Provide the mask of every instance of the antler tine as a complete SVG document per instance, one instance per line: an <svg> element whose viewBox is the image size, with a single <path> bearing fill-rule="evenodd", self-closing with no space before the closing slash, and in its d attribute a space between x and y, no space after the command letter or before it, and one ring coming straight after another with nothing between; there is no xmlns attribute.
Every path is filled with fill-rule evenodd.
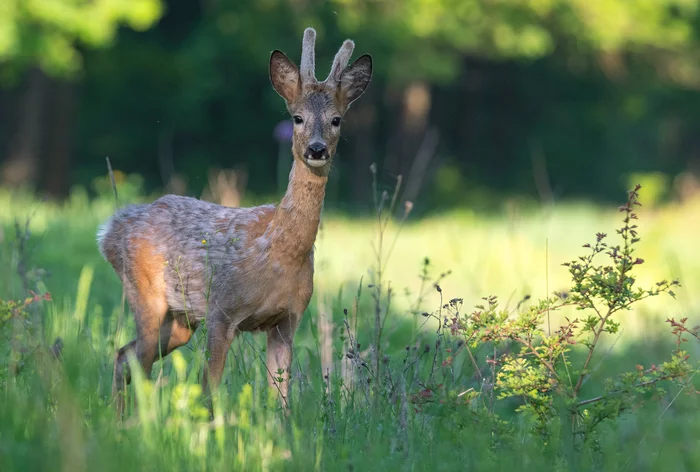
<svg viewBox="0 0 700 472"><path fill-rule="evenodd" d="M347 39L343 44L336 55L334 59L332 67L326 82L337 83L340 81L340 77L344 69L346 68L354 49L354 41Z"/></svg>
<svg viewBox="0 0 700 472"><path fill-rule="evenodd" d="M305 30L303 39L300 71L302 82L315 82L315 47L316 31L310 27Z"/></svg>

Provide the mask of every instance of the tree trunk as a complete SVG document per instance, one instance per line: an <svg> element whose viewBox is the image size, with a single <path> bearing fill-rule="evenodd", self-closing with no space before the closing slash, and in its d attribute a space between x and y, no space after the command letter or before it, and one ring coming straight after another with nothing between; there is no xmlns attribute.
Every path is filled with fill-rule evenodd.
<svg viewBox="0 0 700 472"><path fill-rule="evenodd" d="M395 175L405 175L409 170L426 133L432 99L431 90L425 82L416 82L409 85L403 92L400 119L393 139L394 147L385 165L385 171Z"/></svg>
<svg viewBox="0 0 700 472"><path fill-rule="evenodd" d="M5 186L20 186L36 180L41 147L42 129L42 114L45 105L48 79L39 69L33 69L27 75L21 97L18 103L16 123L14 134L14 139L10 140L8 158L0 168L0 178Z"/></svg>
<svg viewBox="0 0 700 472"><path fill-rule="evenodd" d="M75 112L76 93L74 84L61 81L52 81L51 88L52 95L49 99L48 117L45 135L46 139L46 145L43 162L44 175L43 181L45 190L53 197L63 197L68 194L71 183L70 169L73 150L73 131Z"/></svg>
<svg viewBox="0 0 700 472"><path fill-rule="evenodd" d="M373 162L374 154L374 138L376 118L376 112L372 101L366 100L364 102L358 103L357 108L353 110L353 155L353 173L352 178L353 186L352 191L353 201L358 202L362 202L371 201L370 166Z"/></svg>

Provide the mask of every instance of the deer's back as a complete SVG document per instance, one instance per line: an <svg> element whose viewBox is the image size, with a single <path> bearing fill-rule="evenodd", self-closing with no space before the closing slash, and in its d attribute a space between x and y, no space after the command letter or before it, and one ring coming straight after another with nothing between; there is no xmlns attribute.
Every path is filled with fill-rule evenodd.
<svg viewBox="0 0 700 472"><path fill-rule="evenodd" d="M265 250L259 246L265 241L265 234L275 210L273 204L250 208L229 208L192 198L167 195L147 205L130 205L118 211L98 231L98 241L100 250L122 280L127 291L131 290L141 297L163 296L172 312L188 312L200 320L210 309L209 304L215 301L220 307L239 306L252 302L244 284L252 277L250 272L265 268Z"/></svg>

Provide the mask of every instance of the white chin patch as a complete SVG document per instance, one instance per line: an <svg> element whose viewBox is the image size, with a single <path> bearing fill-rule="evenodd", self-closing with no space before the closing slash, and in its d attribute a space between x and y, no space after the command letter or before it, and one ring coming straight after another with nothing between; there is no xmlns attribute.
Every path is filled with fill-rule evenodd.
<svg viewBox="0 0 700 472"><path fill-rule="evenodd" d="M329 159L308 159L307 157L306 161L309 166L317 168L322 167L327 164L328 160Z"/></svg>

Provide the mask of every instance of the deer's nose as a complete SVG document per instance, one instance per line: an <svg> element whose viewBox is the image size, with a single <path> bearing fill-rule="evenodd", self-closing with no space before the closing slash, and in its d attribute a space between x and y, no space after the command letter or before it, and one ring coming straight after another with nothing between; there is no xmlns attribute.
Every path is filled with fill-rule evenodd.
<svg viewBox="0 0 700 472"><path fill-rule="evenodd" d="M308 145L307 153L311 158L316 159L322 159L326 153L327 149L325 144L321 142L315 142Z"/></svg>

